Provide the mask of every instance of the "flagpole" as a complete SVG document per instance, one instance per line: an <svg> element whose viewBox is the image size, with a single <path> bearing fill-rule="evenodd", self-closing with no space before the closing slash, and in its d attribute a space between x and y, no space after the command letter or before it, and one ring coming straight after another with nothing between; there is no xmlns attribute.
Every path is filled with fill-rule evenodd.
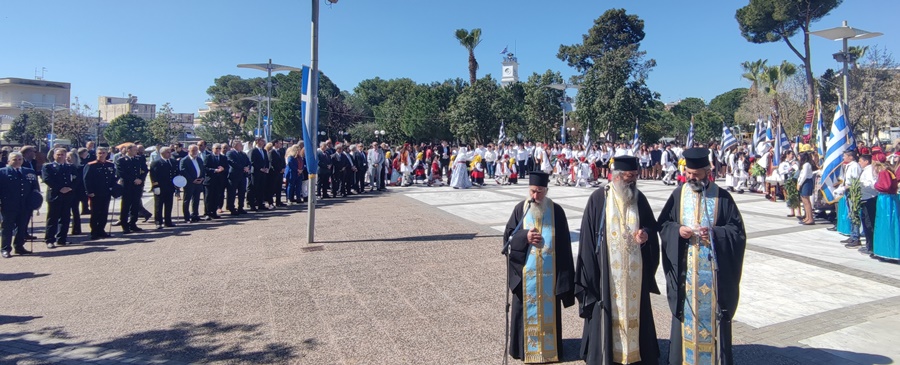
<svg viewBox="0 0 900 365"><path fill-rule="evenodd" d="M307 129L311 140L317 141L318 132L317 129L317 115L318 63L318 32L319 0L312 0L311 31L311 64L308 77L308 98L306 110L306 114L308 123ZM315 242L315 214L317 178L316 174L310 174L308 186L308 226L307 243L311 244Z"/></svg>

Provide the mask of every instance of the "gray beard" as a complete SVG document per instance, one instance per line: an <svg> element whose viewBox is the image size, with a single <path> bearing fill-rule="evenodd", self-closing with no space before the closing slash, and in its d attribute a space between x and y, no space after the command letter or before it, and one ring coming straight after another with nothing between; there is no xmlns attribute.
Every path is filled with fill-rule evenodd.
<svg viewBox="0 0 900 365"><path fill-rule="evenodd" d="M636 183L627 184L616 182L612 183L614 193L625 203L630 205L634 203L637 197L637 192Z"/></svg>
<svg viewBox="0 0 900 365"><path fill-rule="evenodd" d="M531 204L532 214L536 217L543 217L545 211L551 207L552 207L552 203L549 198L545 197L540 203L535 202Z"/></svg>
<svg viewBox="0 0 900 365"><path fill-rule="evenodd" d="M694 191L697 192L701 192L706 186L705 182L697 180L691 180L687 181L688 186Z"/></svg>

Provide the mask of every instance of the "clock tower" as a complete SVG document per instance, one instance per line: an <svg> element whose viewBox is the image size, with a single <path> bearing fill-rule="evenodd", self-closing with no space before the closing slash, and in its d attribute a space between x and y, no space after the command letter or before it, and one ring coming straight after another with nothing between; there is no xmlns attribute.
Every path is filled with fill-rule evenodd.
<svg viewBox="0 0 900 365"><path fill-rule="evenodd" d="M507 86L511 84L519 82L517 57L512 53L505 53L502 63L501 82L501 86Z"/></svg>

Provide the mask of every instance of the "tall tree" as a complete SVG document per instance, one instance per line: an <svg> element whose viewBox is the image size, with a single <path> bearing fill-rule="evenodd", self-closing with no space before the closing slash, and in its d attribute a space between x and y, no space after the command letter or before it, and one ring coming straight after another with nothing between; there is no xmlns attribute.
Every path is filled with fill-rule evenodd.
<svg viewBox="0 0 900 365"><path fill-rule="evenodd" d="M809 39L810 24L828 15L830 11L840 5L843 0L750 0L748 5L737 10L735 15L741 34L747 40L756 44L784 41L791 50L802 61L806 75L806 81L808 89L808 100L814 100L816 83L812 73ZM796 35L799 30L802 36L802 53L790 38Z"/></svg>
<svg viewBox="0 0 900 365"><path fill-rule="evenodd" d="M488 75L481 79L477 80L475 84L467 88L457 97L452 106L449 114L451 131L462 143L478 143L493 140L499 131L500 120L496 120L492 106L498 94L499 84Z"/></svg>
<svg viewBox="0 0 900 365"><path fill-rule="evenodd" d="M725 124L729 126L735 125L735 115L742 103L744 99L748 94L748 89L744 88L737 88L717 96L710 101L709 105L709 109L722 115Z"/></svg>
<svg viewBox="0 0 900 365"><path fill-rule="evenodd" d="M648 110L660 95L649 90L646 84L646 80L650 71L656 64L654 59L644 61L645 52L639 50L640 42L644 37L644 23L638 16L627 14L624 9L609 9L595 21L594 24L583 37L583 43L569 46L561 45L557 57L583 73L574 80L583 80L583 88L579 91L577 117L595 131L610 131L614 136L632 130L634 119L647 120L649 116Z"/></svg>
<svg viewBox="0 0 900 365"><path fill-rule="evenodd" d="M145 142L151 144L169 144L177 140L180 135L184 132L184 128L181 123L176 117L171 104L167 102L160 109L157 113L156 117L147 123L147 130L150 140Z"/></svg>
<svg viewBox="0 0 900 365"><path fill-rule="evenodd" d="M145 120L137 115L129 114L124 114L112 120L107 128L103 132L105 138L112 146L127 142L146 142L150 139L147 130L147 124Z"/></svg>
<svg viewBox="0 0 900 365"><path fill-rule="evenodd" d="M755 95L758 91L760 86L764 83L763 72L765 69L767 60L760 59L755 61L744 61L741 65L744 70L742 77L750 81L751 83L750 92Z"/></svg>
<svg viewBox="0 0 900 365"><path fill-rule="evenodd" d="M80 105L76 102L72 104L72 108L66 112L58 112L55 120L54 131L60 139L66 139L70 141L72 146L82 146L88 139L94 129L98 124L96 116L89 105Z"/></svg>
<svg viewBox="0 0 900 365"><path fill-rule="evenodd" d="M564 82L561 73L548 70L541 74L533 73L524 84L524 115L525 127L523 135L531 140L546 141L552 141L556 140L562 119L562 110L560 102L563 95L563 91L547 87L551 84ZM508 131L506 135L512 135Z"/></svg>
<svg viewBox="0 0 900 365"><path fill-rule="evenodd" d="M785 60L780 64L776 66L767 66L764 71L764 78L767 84L766 87L766 92L772 95L776 95L780 91L780 87L791 77L797 73L797 66Z"/></svg>
<svg viewBox="0 0 900 365"><path fill-rule="evenodd" d="M476 71L478 70L479 66L474 54L474 50L481 42L481 28L475 28L470 31L463 29L457 29L455 33L455 37L463 47L467 49L469 57L468 58L468 65L470 81L470 85L474 85L477 78Z"/></svg>
<svg viewBox="0 0 900 365"><path fill-rule="evenodd" d="M241 128L235 121L232 115L228 110L222 109L217 109L205 114L201 119L201 125L196 128L195 133L198 137L208 141L229 142L234 138L240 134Z"/></svg>

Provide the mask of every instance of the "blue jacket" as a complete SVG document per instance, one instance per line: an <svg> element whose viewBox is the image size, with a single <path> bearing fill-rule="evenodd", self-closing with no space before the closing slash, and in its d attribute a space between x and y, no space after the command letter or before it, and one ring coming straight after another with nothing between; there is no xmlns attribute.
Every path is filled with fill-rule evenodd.
<svg viewBox="0 0 900 365"><path fill-rule="evenodd" d="M40 188L37 177L37 173L32 169L25 167L20 168L21 173L17 173L12 167L8 166L0 169L0 206L4 212L12 212L29 210L28 205L30 196L32 191L40 192Z"/></svg>

